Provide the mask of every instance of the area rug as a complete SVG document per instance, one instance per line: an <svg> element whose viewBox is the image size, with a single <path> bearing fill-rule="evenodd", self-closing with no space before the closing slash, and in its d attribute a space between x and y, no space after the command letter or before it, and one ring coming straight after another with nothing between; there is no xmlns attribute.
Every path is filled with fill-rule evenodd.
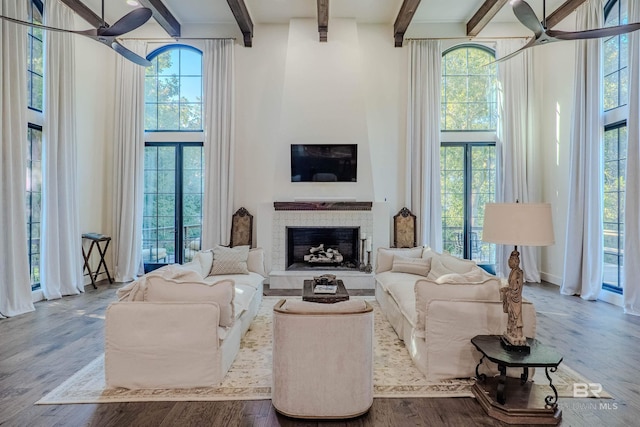
<svg viewBox="0 0 640 427"><path fill-rule="evenodd" d="M262 400L271 398L271 352L272 308L281 297L264 297L259 312L241 343L241 349L224 380L218 387L183 389L160 389L148 390L106 389L104 375L104 356L98 357L36 403L41 404L112 403L121 402L162 401L212 401L235 400ZM476 382L472 379L464 379L429 382L413 363L406 349L380 310L379 306L373 297L361 297L370 302L374 309L375 329L374 360L374 397L380 398L441 397L473 397L471 386ZM566 366L561 365L559 370L552 375L560 397L572 397L574 382L589 383L586 379ZM549 384L540 368L532 379L538 384Z"/></svg>

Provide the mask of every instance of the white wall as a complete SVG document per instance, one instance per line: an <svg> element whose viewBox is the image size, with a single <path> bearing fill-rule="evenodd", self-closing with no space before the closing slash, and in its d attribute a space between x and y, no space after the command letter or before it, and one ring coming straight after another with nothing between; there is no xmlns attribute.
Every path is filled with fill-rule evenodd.
<svg viewBox="0 0 640 427"><path fill-rule="evenodd" d="M332 23L328 43L318 43L317 26L314 20L294 20L291 25L261 25L256 27L253 47L249 49L236 45L236 107L235 208L242 206L255 213L261 203L298 198L353 198L358 200L388 202L394 213L404 205L404 186L407 49L394 48L391 25L357 25L348 19ZM296 142L357 143L359 147L358 183L290 183L289 145Z"/></svg>
<svg viewBox="0 0 640 427"><path fill-rule="evenodd" d="M540 123L538 130L539 140L537 144L541 150L539 165L541 172L542 200L552 205L555 240L555 245L542 248L540 262L542 279L561 286L563 274L566 242L566 232L569 191L569 175L570 169L569 156L571 125L571 119L573 108L575 61L575 42L561 42L535 48L535 62L536 86L540 89L537 100ZM569 31L574 29L575 15L571 14L557 29Z"/></svg>
<svg viewBox="0 0 640 427"><path fill-rule="evenodd" d="M78 36L75 40L76 59L75 63L76 81L76 131L78 146L77 158L78 164L78 183L81 233L96 232L112 236L113 200L112 190L114 105L115 53L105 46L101 45L90 39ZM110 271L113 275L112 258L113 247L107 250L107 260ZM93 269L97 268L98 258L92 255ZM84 283L90 283L87 276Z"/></svg>

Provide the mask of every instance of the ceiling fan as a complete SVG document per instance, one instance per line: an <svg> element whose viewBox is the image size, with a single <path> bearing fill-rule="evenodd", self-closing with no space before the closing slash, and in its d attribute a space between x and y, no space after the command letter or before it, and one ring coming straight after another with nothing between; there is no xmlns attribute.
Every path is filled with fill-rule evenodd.
<svg viewBox="0 0 640 427"><path fill-rule="evenodd" d="M38 28L45 30L69 33L82 35L90 38L110 47L115 51L127 59L141 66L150 66L151 62L128 49L118 42L116 38L137 28L147 22L152 17L152 11L147 8L138 8L128 13L112 25L108 26L104 19L104 0L102 0L102 23L99 28L79 31L59 28L29 22L10 17L0 15L0 19L5 20L22 25Z"/></svg>
<svg viewBox="0 0 640 427"><path fill-rule="evenodd" d="M635 23L596 29L569 32L547 29L546 22L546 0L543 3L543 21L539 20L530 5L523 0L512 0L513 11L517 19L534 33L534 37L524 46L518 50L506 56L499 59L494 62L499 62L507 60L518 54L527 48L558 41L588 39L607 37L613 36L640 30L640 23Z"/></svg>

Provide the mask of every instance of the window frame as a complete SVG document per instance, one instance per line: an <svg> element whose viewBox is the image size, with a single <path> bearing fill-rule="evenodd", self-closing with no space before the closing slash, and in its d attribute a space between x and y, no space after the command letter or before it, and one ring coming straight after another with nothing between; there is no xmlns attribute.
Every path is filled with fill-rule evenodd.
<svg viewBox="0 0 640 427"><path fill-rule="evenodd" d="M28 164L25 165L25 173L32 175L31 163L32 159L32 141L30 137L31 131L35 130L41 133L41 157L40 159L41 167L44 160L42 156L43 152L44 138L44 88L45 68L44 45L44 36L41 40L33 36L32 28L28 29L27 57L28 61L25 68L28 80L27 85L27 122L26 137L28 140ZM31 66L33 62L33 37L42 43L42 75L38 74L42 79L42 109L35 108L31 105L33 97L33 87L30 83L33 72ZM31 243L33 218L31 206L33 201L32 197L33 195L29 188L25 188L25 203L28 203L29 210L25 219L27 228L27 241L28 251L26 255L28 258L30 282L32 292L41 290L41 285L40 281L34 283L32 274L33 264L33 255ZM38 10L44 20L44 5L42 0L30 0L28 5L30 16L34 7ZM42 211L40 213L40 236L42 236ZM38 265L42 265L41 257ZM42 186L39 193L42 194ZM42 208L42 202L39 206Z"/></svg>
<svg viewBox="0 0 640 427"><path fill-rule="evenodd" d="M442 54L443 61L441 75L442 90L440 111L442 117L442 112L446 110L447 103L446 98L447 89L446 88L448 74L446 74L446 64L445 57L450 53L457 50L466 49L476 49L481 50L489 54L495 61L495 49L483 44L471 43L461 43L450 47L444 50ZM483 104L489 105L489 111L494 113L488 117L493 127L486 129L446 129L446 112L441 119L441 132L446 133L467 133L490 132L495 133L497 130L498 119L497 121L498 101L497 74L497 68L494 68L493 78L495 79L494 92L494 102L485 101ZM466 73L467 87L468 87L469 77L476 75ZM466 121L467 125L470 123L468 108L467 110ZM467 101L465 105L474 104L481 104L478 102L471 102ZM494 104L492 108L490 104ZM485 74L489 76L492 74Z"/></svg>
<svg viewBox="0 0 640 427"><path fill-rule="evenodd" d="M32 252L33 247L32 243L33 239L33 233L32 235L34 221L33 220L33 197L34 193L32 185L31 188L26 188L27 205L28 209L27 226L28 257L30 281L31 285L31 290L34 291L40 288L40 280L34 282L33 269L34 265L33 260L34 253ZM33 140L31 136L28 140L29 145L28 150L27 167L27 171L29 182L33 182ZM43 130L42 126L28 122L28 135L32 135L32 131L37 131L41 133L40 142L42 144L42 130ZM40 206L42 206L42 180L39 193L40 195ZM40 220L37 222L41 231L42 218L40 214ZM40 165L40 171L42 171L42 157L39 159ZM38 239L41 239L42 234L40 231ZM42 145L40 146L40 154L42 155ZM41 250L36 254L41 256Z"/></svg>
<svg viewBox="0 0 640 427"><path fill-rule="evenodd" d="M601 109L603 116L602 150L604 154L604 132L617 129L628 126L629 113L628 104L618 104L620 105L606 110L604 103L604 96L605 74L604 67L602 67L601 74L602 78L603 102ZM618 285L616 286L605 282L604 271L605 266L604 227L604 185L603 192L601 196L603 201L602 221L603 233L602 237L603 241L603 274L600 298L604 300L618 304L620 303L618 299L624 292L624 279L621 271L624 264L624 254L618 255L617 273L618 277ZM618 7L619 14L621 10L621 2L618 0L608 0L604 6L604 17L605 21L613 8ZM623 213L624 205L620 212L620 201L618 197L618 230L624 226L624 216L622 222L620 214ZM604 181L605 159L603 154L602 161L602 178ZM618 47L618 63L620 63L620 53L622 50L619 42ZM620 87L618 87L618 99L620 102ZM608 39L602 39L603 46ZM619 150L618 152L618 162L620 161ZM620 144L620 140L618 136L618 145ZM619 74L620 70L615 71Z"/></svg>
<svg viewBox="0 0 640 427"><path fill-rule="evenodd" d="M462 147L464 152L463 167L463 198L464 202L463 207L463 224L462 222L463 244L462 257L465 259L472 259L472 247L471 242L473 229L472 225L471 210L473 190L472 182L473 178L472 151L474 147L492 147L496 150L494 154L496 159L495 165L494 200L495 200L497 176L498 172L497 145L495 141L488 140L482 141L446 141L442 140L439 148L454 147ZM477 264L491 272L495 272L495 263L493 264ZM443 223L443 239L445 237L444 222ZM443 248L446 241L443 240ZM441 170L441 180L442 178L442 168Z"/></svg>
<svg viewBox="0 0 640 427"><path fill-rule="evenodd" d="M28 100L27 104L29 109L41 113L44 109L44 105L43 103L42 108L36 108L33 104L34 93L32 84L34 75L38 76L42 81L42 92L40 95L41 102L44 103L44 36L42 39L37 38L33 33L35 27L28 27L28 38L27 51L28 61L27 70L28 88L27 92ZM42 64L42 75L32 69L34 52L33 43L35 39L41 44ZM31 15L33 8L37 8L44 21L44 5L42 0L31 0L29 4L29 22L34 22Z"/></svg>
<svg viewBox="0 0 640 427"><path fill-rule="evenodd" d="M623 50L621 46L622 37L629 37L625 34L602 39L603 64L602 67L603 101L603 111L606 113L628 105L628 86L629 82L628 77L629 64L627 57L626 65L622 65L622 58L620 54ZM617 66L615 70L605 74L604 65L605 43L615 38L618 42L617 57ZM616 90L617 100L617 104L610 108L606 108L604 104L606 100L605 92L606 86L606 78L614 75L617 76ZM606 21L611 11L617 8L618 16L618 21L616 25L624 24L620 19L622 8L621 0L608 0L604 6L604 21ZM621 77L626 70L627 76L627 86L623 88ZM622 100L622 94L627 93L627 99ZM628 38L627 40L627 53L628 51ZM623 90L626 89L624 93Z"/></svg>
<svg viewBox="0 0 640 427"><path fill-rule="evenodd" d="M145 73L145 97L144 101L145 107L145 132L156 132L158 133L167 132L171 133L176 132L185 133L204 132L204 66L201 62L201 71L199 76L193 75L182 75L180 72L180 64L178 64L179 70L179 74L173 74L180 79L183 77L201 77L200 103L189 102L184 104L200 104L200 129L158 129L159 113L158 106L164 104L177 104L178 108L178 127L180 123L181 100L179 94L177 101L169 103L162 103L158 102L158 92L157 90L158 80L161 75L157 73L150 75ZM203 52L196 47L184 44L169 44L160 47L147 55L146 59L153 62L154 59L163 54L172 50L186 50L198 53L203 57ZM151 103L147 102L146 91L146 81L148 77L155 77L156 83L156 101ZM147 105L155 105L155 129L147 129L146 125Z"/></svg>
<svg viewBox="0 0 640 427"><path fill-rule="evenodd" d="M184 148L189 147L198 147L203 148L203 142L186 141L175 141L171 142L165 141L160 142L156 141L145 141L145 149L148 147L173 147L175 150L175 158L174 171L175 175L174 186L174 209L175 215L173 224L176 236L174 239L176 248L173 262L180 263L184 263L184 253L185 243L183 234L181 231L184 226L183 222L184 218ZM155 269L167 263L149 262L145 262L145 271ZM201 173L204 174L204 152L202 155ZM160 247L160 241L156 238L153 247ZM143 198L150 194L158 194L157 189L155 193L148 193L143 190ZM144 201L143 204L143 221L149 215L144 215ZM203 181L202 196L204 196L204 176L202 176ZM205 213L201 211L201 224ZM145 166L144 173L148 170Z"/></svg>

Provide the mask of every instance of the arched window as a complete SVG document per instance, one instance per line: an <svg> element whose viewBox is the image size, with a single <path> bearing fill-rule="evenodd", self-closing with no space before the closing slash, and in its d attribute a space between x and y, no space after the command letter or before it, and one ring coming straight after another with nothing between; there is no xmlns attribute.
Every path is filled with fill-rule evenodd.
<svg viewBox="0 0 640 427"><path fill-rule="evenodd" d="M193 131L202 130L202 52L195 48L183 45L172 45L158 49L148 56L153 65L147 68L145 80L145 130L150 131Z"/></svg>
<svg viewBox="0 0 640 427"><path fill-rule="evenodd" d="M496 74L496 65L487 65L495 60L495 52L483 46L465 44L445 51L442 61L442 98L441 128L445 131L487 131L496 129L497 107Z"/></svg>
<svg viewBox="0 0 640 427"><path fill-rule="evenodd" d="M496 152L495 148L497 108L496 64L487 65L495 60L495 53L485 46L473 44L463 44L444 51L442 63L442 98L441 121L442 134L441 151L441 188L442 202L443 248L458 257L472 259L492 272L495 261L495 246L482 241L482 228L485 204L495 201L496 175Z"/></svg>
<svg viewBox="0 0 640 427"><path fill-rule="evenodd" d="M603 39L603 84L604 88L603 111L604 122L603 159L603 240L604 246L603 289L622 294L624 281L623 277L624 215L627 149L627 131L628 109L625 107L628 101L628 50L629 38L628 33ZM614 26L628 23L628 0L609 0L604 6L605 26Z"/></svg>
<svg viewBox="0 0 640 427"><path fill-rule="evenodd" d="M154 51L147 57L153 64L147 68L145 79L145 133L143 230L143 260L148 271L164 264L188 262L200 248L203 189L203 136L202 105L203 83L202 52L190 46L180 45L168 45Z"/></svg>

